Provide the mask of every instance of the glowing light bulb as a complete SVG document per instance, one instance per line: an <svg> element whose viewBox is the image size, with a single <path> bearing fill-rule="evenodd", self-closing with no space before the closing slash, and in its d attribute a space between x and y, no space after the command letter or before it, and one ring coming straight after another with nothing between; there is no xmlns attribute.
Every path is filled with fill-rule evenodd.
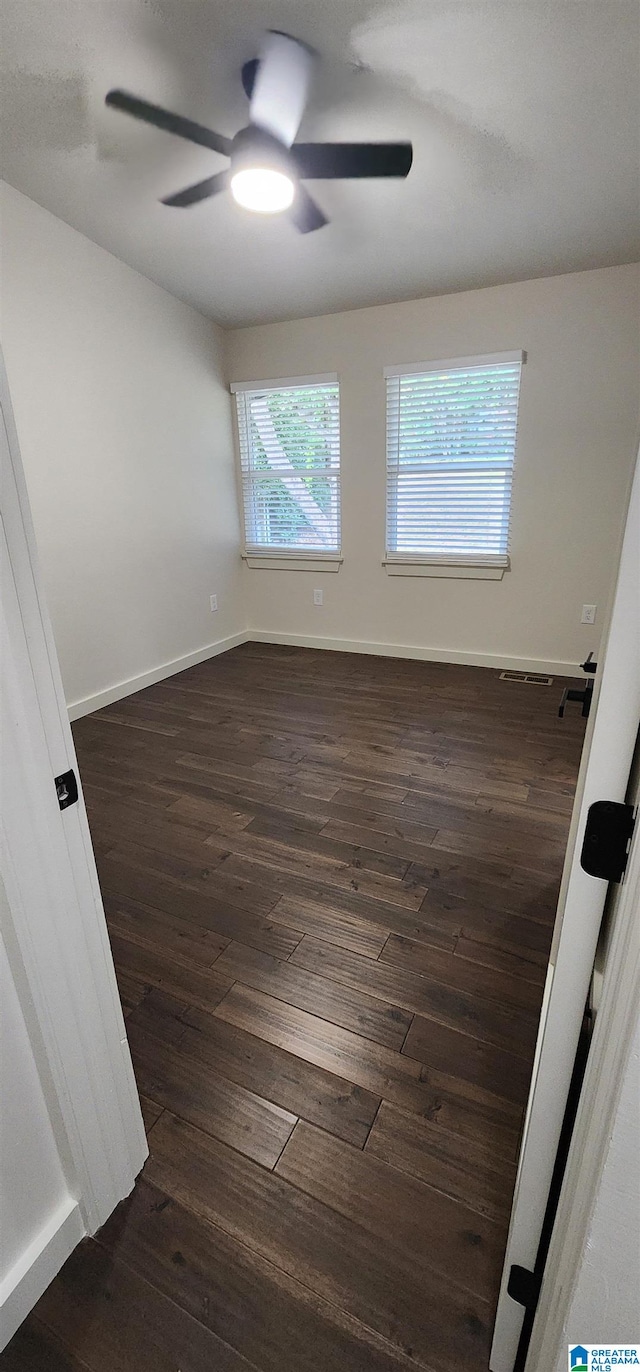
<svg viewBox="0 0 640 1372"><path fill-rule="evenodd" d="M267 167L249 167L236 171L231 177L231 191L236 202L245 208L260 213L277 213L289 208L293 201L295 190L293 180L283 172Z"/></svg>

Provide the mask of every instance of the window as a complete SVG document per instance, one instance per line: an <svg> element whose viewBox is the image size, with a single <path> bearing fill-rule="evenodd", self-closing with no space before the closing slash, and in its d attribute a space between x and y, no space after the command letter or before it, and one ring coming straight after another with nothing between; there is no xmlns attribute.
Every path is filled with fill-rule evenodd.
<svg viewBox="0 0 640 1372"><path fill-rule="evenodd" d="M236 394L245 531L245 553L285 557L337 558L340 548L340 481L339 390L336 376L324 376L284 382L239 384L232 387Z"/></svg>
<svg viewBox="0 0 640 1372"><path fill-rule="evenodd" d="M387 369L387 563L399 562L503 569L509 566L509 534L512 484L522 352L489 357L430 364L420 367Z"/></svg>

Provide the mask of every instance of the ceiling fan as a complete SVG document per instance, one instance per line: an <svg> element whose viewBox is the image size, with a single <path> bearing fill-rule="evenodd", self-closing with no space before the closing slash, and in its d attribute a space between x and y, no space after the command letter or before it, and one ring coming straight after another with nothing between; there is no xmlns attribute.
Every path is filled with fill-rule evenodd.
<svg viewBox="0 0 640 1372"><path fill-rule="evenodd" d="M248 209L263 213L287 212L298 230L304 234L320 228L329 221L303 185L303 180L396 177L406 177L412 164L412 143L294 143L304 111L315 55L311 48L287 34L272 30L266 34L260 55L242 67L242 83L250 104L250 123L231 139L214 132L197 123L120 90L111 90L106 97L106 105L230 158L230 167L162 200L163 205L184 208L229 189L237 203Z"/></svg>

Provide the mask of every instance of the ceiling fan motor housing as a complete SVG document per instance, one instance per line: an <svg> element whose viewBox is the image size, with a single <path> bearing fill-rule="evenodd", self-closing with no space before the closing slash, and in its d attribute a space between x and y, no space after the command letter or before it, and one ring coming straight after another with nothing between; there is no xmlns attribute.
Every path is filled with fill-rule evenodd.
<svg viewBox="0 0 640 1372"><path fill-rule="evenodd" d="M294 162L286 146L270 133L254 125L250 125L238 132L232 140L230 153L231 167L231 176L244 169L264 168L280 172L294 181L297 174Z"/></svg>

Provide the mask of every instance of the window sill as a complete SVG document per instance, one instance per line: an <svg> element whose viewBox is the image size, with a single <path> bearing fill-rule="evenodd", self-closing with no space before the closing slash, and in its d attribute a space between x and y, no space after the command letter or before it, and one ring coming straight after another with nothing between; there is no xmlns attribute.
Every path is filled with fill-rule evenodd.
<svg viewBox="0 0 640 1372"><path fill-rule="evenodd" d="M467 563L462 564L429 562L422 561L382 560L388 576L429 577L456 579L478 579L498 581L503 579L505 572L509 570L509 565L501 566Z"/></svg>
<svg viewBox="0 0 640 1372"><path fill-rule="evenodd" d="M343 559L340 555L320 556L307 556L303 554L290 555L284 554L245 554L241 556L250 569L289 571L301 571L321 573L337 573L340 569Z"/></svg>

